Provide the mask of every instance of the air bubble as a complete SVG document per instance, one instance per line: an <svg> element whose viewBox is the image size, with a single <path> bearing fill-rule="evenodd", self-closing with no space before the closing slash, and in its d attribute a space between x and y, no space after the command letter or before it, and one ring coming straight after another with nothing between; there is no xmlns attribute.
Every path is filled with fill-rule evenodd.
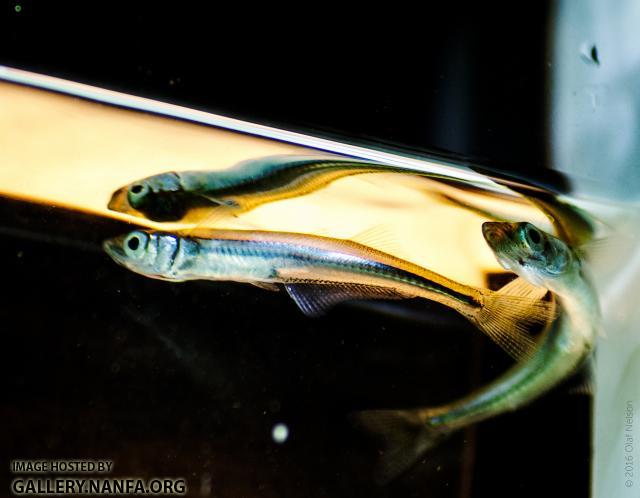
<svg viewBox="0 0 640 498"><path fill-rule="evenodd" d="M278 423L273 427L272 431L272 435L273 441L279 444L283 444L288 439L289 433L289 429L286 425L282 423Z"/></svg>

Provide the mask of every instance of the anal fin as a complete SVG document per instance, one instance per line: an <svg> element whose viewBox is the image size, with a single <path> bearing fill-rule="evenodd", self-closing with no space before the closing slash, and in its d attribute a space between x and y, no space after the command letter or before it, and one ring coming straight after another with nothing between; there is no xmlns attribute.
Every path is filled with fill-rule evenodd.
<svg viewBox="0 0 640 498"><path fill-rule="evenodd" d="M413 297L389 288L350 283L328 282L326 283L293 283L285 284L285 289L303 312L308 316L319 316L324 314L332 307L341 302L362 299L403 299Z"/></svg>

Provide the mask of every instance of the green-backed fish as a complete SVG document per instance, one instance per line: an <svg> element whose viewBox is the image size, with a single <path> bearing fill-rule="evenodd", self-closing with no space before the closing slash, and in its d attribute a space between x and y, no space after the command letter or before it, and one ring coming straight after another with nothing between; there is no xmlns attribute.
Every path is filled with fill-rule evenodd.
<svg viewBox="0 0 640 498"><path fill-rule="evenodd" d="M466 286L414 264L354 241L310 235L281 232L200 229L180 234L138 230L104 242L104 249L116 262L133 271L149 277L172 281L213 280L245 282L275 290L281 283L303 312L309 315L319 315L338 302L355 299L399 299L419 297L439 302L458 311L512 355L517 356L534 345L533 340L528 343L520 338L535 324L546 323L554 313L553 305L526 291L510 286L497 292Z"/></svg>
<svg viewBox="0 0 640 498"><path fill-rule="evenodd" d="M539 397L578 369L591 353L600 324L600 316L597 296L583 263L574 250L561 240L544 232L527 222L513 223L487 222L483 224L484 237L502 266L520 276L511 285L533 285L552 291L558 300L561 312L557 319L544 331L534 352L524 357L509 370L490 384L457 401L437 407L400 410L377 410L361 412L354 415L357 421L370 430L380 435L387 447L381 463L380 474L381 481L388 481L409 468L427 451L452 432L469 425L518 408Z"/></svg>
<svg viewBox="0 0 640 498"><path fill-rule="evenodd" d="M112 210L133 214L142 213L146 218L156 221L179 221L193 208L208 206L214 207L218 213L236 215L253 209L263 204L304 195L314 192L341 178L365 173L400 173L417 175L437 179L456 180L443 175L367 161L327 156L305 156L284 155L264 157L241 162L231 168L212 171L188 171L163 173L142 179L120 189L113 194L108 206Z"/></svg>

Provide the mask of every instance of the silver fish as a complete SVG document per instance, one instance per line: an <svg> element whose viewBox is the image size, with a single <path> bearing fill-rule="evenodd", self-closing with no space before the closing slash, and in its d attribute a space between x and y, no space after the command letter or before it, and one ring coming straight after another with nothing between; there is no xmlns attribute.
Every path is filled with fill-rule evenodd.
<svg viewBox="0 0 640 498"><path fill-rule="evenodd" d="M354 414L356 421L367 429L379 435L387 446L380 468L380 481L391 480L408 469L426 452L451 433L469 425L521 407L539 397L578 369L591 354L600 324L600 316L597 294L586 272L586 268L574 250L561 240L540 230L529 223L485 222L483 226L484 237L501 265L519 276L511 285L537 286L554 292L562 313L545 331L533 353L524 357L508 371L486 386L457 401L435 407L401 410L374 410Z"/></svg>
<svg viewBox="0 0 640 498"><path fill-rule="evenodd" d="M281 232L200 229L178 234L139 230L104 242L104 250L118 263L133 271L149 277L177 282L191 280L217 280L245 282L276 291L281 283L303 312L309 315L321 314L338 302L356 299L401 299L418 297L439 302L459 312L513 356L525 354L535 344L522 340L523 334L536 324L546 323L553 313L553 305L518 287L508 286L497 292L464 285L414 264L354 241L309 235Z"/></svg>

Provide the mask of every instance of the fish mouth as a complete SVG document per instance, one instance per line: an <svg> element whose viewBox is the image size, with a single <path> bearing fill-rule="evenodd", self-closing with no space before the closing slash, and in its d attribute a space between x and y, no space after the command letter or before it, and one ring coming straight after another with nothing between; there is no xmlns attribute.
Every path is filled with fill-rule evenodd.
<svg viewBox="0 0 640 498"><path fill-rule="evenodd" d="M129 203L127 197L127 187L123 187L114 192L107 206L111 210L119 212L129 212L132 208Z"/></svg>
<svg viewBox="0 0 640 498"><path fill-rule="evenodd" d="M501 222L484 222L482 225L482 232L485 240L492 249L496 249L497 245L503 241L507 235L506 224Z"/></svg>
<svg viewBox="0 0 640 498"><path fill-rule="evenodd" d="M102 245L105 252L117 263L123 266L126 266L126 256L123 248L124 236L120 236L105 240Z"/></svg>

